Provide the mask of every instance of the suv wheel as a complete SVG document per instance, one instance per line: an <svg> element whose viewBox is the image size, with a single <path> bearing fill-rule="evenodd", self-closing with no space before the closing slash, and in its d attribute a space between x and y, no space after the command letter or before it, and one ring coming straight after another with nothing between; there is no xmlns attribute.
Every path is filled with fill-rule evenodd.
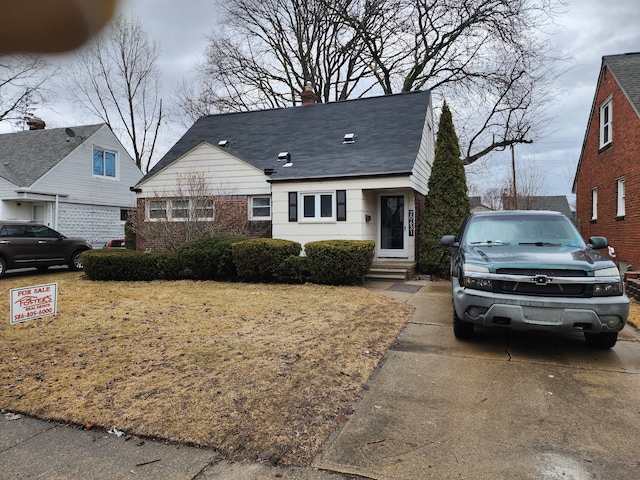
<svg viewBox="0 0 640 480"><path fill-rule="evenodd" d="M595 334L590 334L585 332L584 336L587 343L590 347L602 349L609 349L613 347L617 342L618 332L607 332Z"/></svg>
<svg viewBox="0 0 640 480"><path fill-rule="evenodd" d="M68 264L68 268L72 271L79 271L83 269L83 265L82 261L81 256L84 251L82 250L78 250L73 253L70 260Z"/></svg>
<svg viewBox="0 0 640 480"><path fill-rule="evenodd" d="M1 257L0 258L0 277L4 276L4 275L6 272L7 268L7 264L5 260Z"/></svg>
<svg viewBox="0 0 640 480"><path fill-rule="evenodd" d="M458 317L456 313L455 308L453 308L453 322L454 334L457 339L463 340L473 338L475 335L474 325L471 323L463 321Z"/></svg>

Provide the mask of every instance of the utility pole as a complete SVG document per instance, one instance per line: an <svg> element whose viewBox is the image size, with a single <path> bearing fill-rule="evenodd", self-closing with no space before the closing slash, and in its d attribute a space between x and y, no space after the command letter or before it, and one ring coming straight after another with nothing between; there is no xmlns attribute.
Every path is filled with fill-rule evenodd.
<svg viewBox="0 0 640 480"><path fill-rule="evenodd" d="M513 209L516 210L518 209L517 193L516 182L515 158L514 153L514 146L512 143L510 146L511 151L512 169L512 182L513 188L512 186L513 198Z"/></svg>

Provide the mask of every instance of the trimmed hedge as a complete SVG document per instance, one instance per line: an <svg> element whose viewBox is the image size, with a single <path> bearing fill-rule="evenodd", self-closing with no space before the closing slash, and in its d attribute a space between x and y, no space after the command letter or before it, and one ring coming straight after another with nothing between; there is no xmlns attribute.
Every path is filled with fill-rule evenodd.
<svg viewBox="0 0 640 480"><path fill-rule="evenodd" d="M238 243L232 244L233 260L239 279L246 281L270 281L274 279L275 273L279 265L289 257L299 255L302 249L300 243L287 240L268 238L255 238Z"/></svg>
<svg viewBox="0 0 640 480"><path fill-rule="evenodd" d="M92 250L82 253L85 275L93 280L132 281L170 280L184 278L191 278L232 281L240 279L246 281L277 281L285 283L304 283L309 282L336 285L349 285L361 283L374 255L375 241L331 240L306 243L305 248L306 256L300 257L301 245L296 242L272 238L250 239L243 237L212 237L192 241L180 247L176 253L142 253L124 249L110 249Z"/></svg>
<svg viewBox="0 0 640 480"><path fill-rule="evenodd" d="M172 280L181 278L182 269L177 255L173 253L140 253L124 249L105 249L103 250L88 250L82 254L83 268L86 275L93 280L114 281L135 281Z"/></svg>
<svg viewBox="0 0 640 480"><path fill-rule="evenodd" d="M309 260L309 267L313 281L318 283L336 285L358 284L364 282L364 275L369 267L374 256L375 244L374 240L328 240L324 241L309 242L305 246L305 253Z"/></svg>
<svg viewBox="0 0 640 480"><path fill-rule="evenodd" d="M241 242L247 241L247 237L211 237L194 240L183 245L177 251L179 260L184 268L192 277L203 279L228 280L233 280L237 279L237 274L233 259L232 245Z"/></svg>
<svg viewBox="0 0 640 480"><path fill-rule="evenodd" d="M296 284L312 282L312 278L309 259L305 256L295 256L291 255L278 265L274 272L274 279L281 283L291 283Z"/></svg>

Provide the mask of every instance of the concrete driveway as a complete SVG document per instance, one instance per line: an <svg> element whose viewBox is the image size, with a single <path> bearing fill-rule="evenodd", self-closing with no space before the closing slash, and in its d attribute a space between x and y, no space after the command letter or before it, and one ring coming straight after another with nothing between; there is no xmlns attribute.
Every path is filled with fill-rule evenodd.
<svg viewBox="0 0 640 480"><path fill-rule="evenodd" d="M350 420L337 432L314 462L314 467L376 479L560 479L565 480L638 479L640 469L640 335L632 327L626 327L613 351L601 351L588 348L581 334L569 335L522 334L484 330L472 341L462 342L455 339L452 333L450 283L410 282L421 288L417 293L403 292L403 287L380 282L368 288L417 307L413 318L383 362Z"/></svg>

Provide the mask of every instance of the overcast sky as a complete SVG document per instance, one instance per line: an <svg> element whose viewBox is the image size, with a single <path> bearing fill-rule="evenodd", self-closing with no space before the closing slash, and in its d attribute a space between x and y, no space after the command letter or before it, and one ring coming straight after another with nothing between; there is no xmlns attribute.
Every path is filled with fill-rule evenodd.
<svg viewBox="0 0 640 480"><path fill-rule="evenodd" d="M516 147L516 165L534 163L544 179L544 195L570 195L576 167L594 94L602 56L640 51L640 3L636 0L570 0L568 11L557 19L558 31L551 41L557 44L562 54L574 57L569 70L558 79L556 87L561 94L550 108L552 117L545 136L532 145ZM214 0L120 0L120 11L136 15L151 38L160 41L162 51L158 65L163 75L164 97L168 96L177 82L191 71L194 65L203 55L207 42L207 38L218 16ZM481 187L494 184L496 179L510 172L510 155L502 155L476 166L469 179ZM89 123L93 121L62 104L37 111L47 122L47 126L51 128ZM183 131L177 131L165 136L162 147L164 153Z"/></svg>

